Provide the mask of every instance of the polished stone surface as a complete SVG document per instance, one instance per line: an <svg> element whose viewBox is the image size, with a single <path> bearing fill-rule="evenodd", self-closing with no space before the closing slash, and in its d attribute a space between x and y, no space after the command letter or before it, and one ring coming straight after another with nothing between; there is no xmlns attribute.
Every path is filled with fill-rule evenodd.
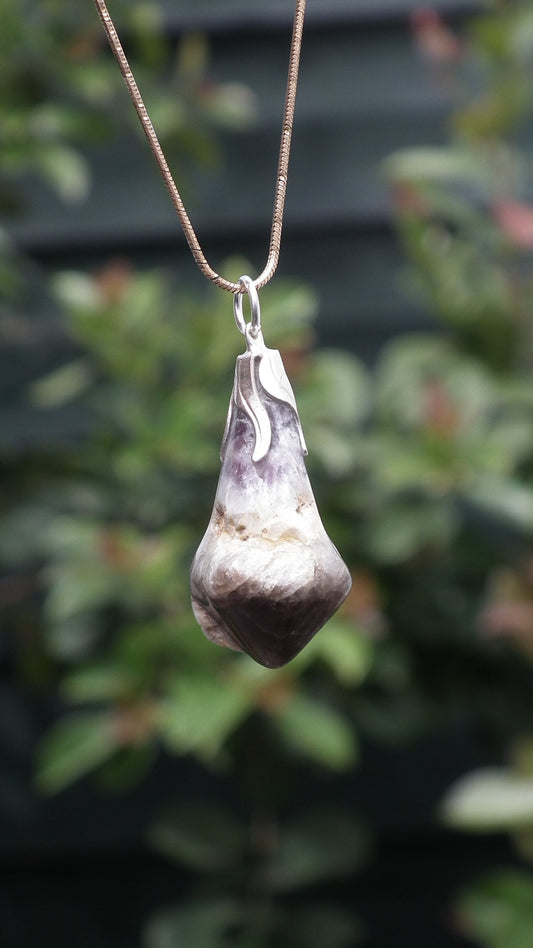
<svg viewBox="0 0 533 948"><path fill-rule="evenodd" d="M323 527L304 463L299 419L292 406L260 391L261 402L269 417L271 432L270 449L260 461L253 460L257 437L257 426L247 412L232 402L224 445L224 457L212 514L206 533L198 549L191 569L191 588L194 613L206 636L217 644L246 652L261 664L275 669L294 658L337 609L350 589L351 579L347 568Z"/></svg>

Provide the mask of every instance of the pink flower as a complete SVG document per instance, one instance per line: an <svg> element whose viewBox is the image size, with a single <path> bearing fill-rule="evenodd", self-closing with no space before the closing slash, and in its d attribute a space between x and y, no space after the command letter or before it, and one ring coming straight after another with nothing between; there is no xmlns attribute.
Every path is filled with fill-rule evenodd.
<svg viewBox="0 0 533 948"><path fill-rule="evenodd" d="M495 220L501 230L513 245L525 249L533 249L533 207L522 203L507 200L498 202L493 205L493 212Z"/></svg>
<svg viewBox="0 0 533 948"><path fill-rule="evenodd" d="M445 24L438 12L429 8L420 8L412 13L411 22L416 42L423 56L434 64L445 64L456 61L463 55L463 45L459 39Z"/></svg>

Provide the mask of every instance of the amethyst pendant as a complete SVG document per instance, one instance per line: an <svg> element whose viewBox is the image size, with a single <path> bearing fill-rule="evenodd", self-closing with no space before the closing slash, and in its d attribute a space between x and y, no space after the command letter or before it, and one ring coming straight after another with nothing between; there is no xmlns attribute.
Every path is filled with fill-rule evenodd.
<svg viewBox="0 0 533 948"><path fill-rule="evenodd" d="M261 664L270 668L280 667L295 657L338 608L348 593L352 582L347 568L322 525L303 459L306 449L294 397L278 351L266 348L261 334L257 296L252 280L241 278L252 304L252 323L245 327L242 321L242 296L236 296L236 319L247 340L247 352L237 358L235 379L221 451L222 465L212 515L190 570L193 613L206 636L217 644L245 652Z"/></svg>

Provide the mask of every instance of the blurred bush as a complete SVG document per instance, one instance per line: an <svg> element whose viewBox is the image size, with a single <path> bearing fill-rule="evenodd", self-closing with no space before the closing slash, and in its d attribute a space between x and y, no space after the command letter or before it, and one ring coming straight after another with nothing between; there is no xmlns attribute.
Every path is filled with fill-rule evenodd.
<svg viewBox="0 0 533 948"><path fill-rule="evenodd" d="M291 667L274 676L248 660L209 646L197 628L189 608L188 569L195 547L208 519L218 470L218 444L223 428L234 360L239 348L239 333L231 331L231 298L212 290L203 302L173 294L163 273L133 274L119 263L93 278L71 273L58 276L55 287L68 308L68 326L87 354L35 384L33 400L49 409L77 397L91 404L92 437L64 461L62 477L50 482L4 521L5 545L4 556L42 563L47 650L58 662L72 666L61 687L66 698L85 709L60 723L43 747L39 780L45 789L55 791L120 750L129 752L133 766L157 737L174 753L194 753L207 761L219 756L232 734L253 711L263 710L284 742L333 769L350 765L355 755L354 736L337 707L340 695L328 703L310 699L295 686L308 664L322 662L342 685L360 681L368 671L370 647L354 623L341 618ZM272 336L298 368L311 435L315 418L340 440L336 406L340 374L348 372L347 356L308 354L306 322L316 306L312 292L281 281L264 292L264 314ZM356 405L344 411L343 426L348 426L359 413ZM228 272L241 272L245 263L228 264ZM335 444L324 454L338 464Z"/></svg>
<svg viewBox="0 0 533 948"><path fill-rule="evenodd" d="M133 109L124 109L123 81L105 41L93 3L77 4L70 0L7 0L2 11L2 28L0 38L0 113L2 117L2 148L0 152L0 212L5 213L23 209L23 187L17 187L22 175L37 175L67 201L77 202L87 197L91 176L84 155L91 143L122 133L128 125L141 135ZM165 37L162 9L155 0L132 3L115 0L112 13L128 46L128 53L158 132L178 170L187 156L208 166L218 157L216 139L211 132L213 125L244 127L254 118L254 101L251 91L237 83L217 84L208 80L208 46L201 36L187 36L175 52Z"/></svg>
<svg viewBox="0 0 533 948"><path fill-rule="evenodd" d="M485 651L504 662L514 650L517 660L503 704L500 727L508 746L508 765L477 771L458 780L443 800L442 817L448 825L467 832L510 832L525 863L532 862L533 796L533 724L530 703L514 702L514 682L531 682L533 619L533 556L531 511L533 500L533 401L531 383L533 364L533 279L533 220L531 163L524 133L529 130L533 104L533 4L494 2L492 12L474 20L464 38L454 36L436 14L421 12L413 20L418 43L438 81L455 90L459 104L451 119L451 140L444 148L416 149L390 157L387 166L395 197L400 236L412 265L408 278L411 287L451 331L454 365L458 366L466 358L479 380L470 379L469 391L478 406L471 415L472 402L454 381L457 413L440 400L439 419L449 429L466 428L478 443L474 451L484 471L471 485L475 505L485 508L487 526L499 518L505 532L489 532L483 594L472 610L475 634ZM518 948L533 943L533 872L525 869L498 874L466 891L457 905L458 926L486 948ZM487 382L492 394L488 429L480 419L481 392ZM466 455L464 448L454 454L461 467Z"/></svg>

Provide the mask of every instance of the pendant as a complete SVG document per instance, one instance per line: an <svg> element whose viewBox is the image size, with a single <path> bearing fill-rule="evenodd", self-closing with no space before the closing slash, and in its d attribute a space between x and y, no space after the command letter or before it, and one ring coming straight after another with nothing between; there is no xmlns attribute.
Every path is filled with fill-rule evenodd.
<svg viewBox="0 0 533 948"><path fill-rule="evenodd" d="M247 352L237 357L234 384L221 451L222 465L210 522L194 558L191 570L191 593L193 612L205 635L216 644L247 653L260 664L270 668L280 667L295 657L339 607L352 587L350 573L326 532L320 518L303 459L307 452L293 392L278 351L266 348L262 335L257 291L251 278L244 276L240 281L250 298L252 316L250 324L244 322L242 310L244 292L234 296L235 320L247 343Z"/></svg>

